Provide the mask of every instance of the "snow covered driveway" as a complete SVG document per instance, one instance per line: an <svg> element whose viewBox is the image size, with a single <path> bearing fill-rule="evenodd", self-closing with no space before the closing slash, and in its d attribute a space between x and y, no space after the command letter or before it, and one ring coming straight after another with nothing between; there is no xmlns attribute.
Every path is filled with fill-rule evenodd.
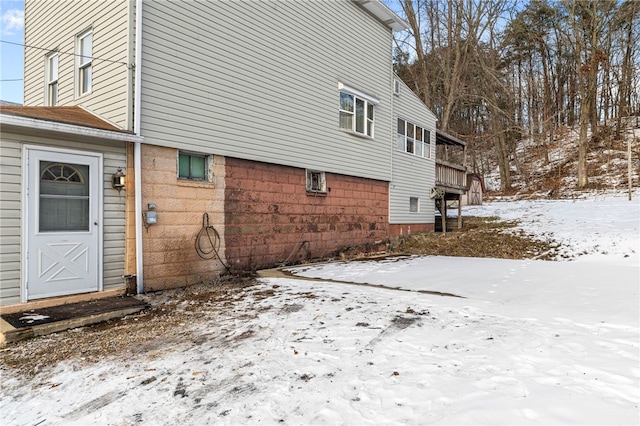
<svg viewBox="0 0 640 426"><path fill-rule="evenodd" d="M21 425L88 424L130 425L137 424L466 424L533 425L570 424L632 425L640 423L640 335L638 242L639 204L624 201L616 207L620 225L601 243L587 222L564 235L553 208L513 203L529 232L537 230L524 219L534 210L535 222L573 249L578 261L566 262L525 261L439 257L414 257L308 266L291 269L299 276L320 277L318 281L282 278L263 279L259 285L239 291L229 306L204 305L176 338L163 338L145 343L134 356L110 357L89 365L78 357L48 368L32 379L16 377L11 370L3 369L0 423ZM450 292L462 297L438 296L424 291ZM510 203L496 203L507 217ZM581 205L568 201L559 210ZM371 285L344 284L338 280ZM603 198L594 203L617 201ZM491 204L481 207L490 213Z"/></svg>
<svg viewBox="0 0 640 426"><path fill-rule="evenodd" d="M401 300L414 311L428 310L429 314L419 327L409 328L393 339L393 361L402 365L399 369L417 378L403 398L425 409L406 419L410 423L481 424L636 424L638 420L638 401L640 394L640 345L638 317L638 267L533 261L423 257L356 265L338 264L305 268L303 275L384 285L404 289L446 291L461 295L466 299L426 296L412 291L388 295L397 303ZM394 415L383 422L400 420ZM395 312L401 312L403 306L394 306ZM424 388L418 386L422 382L430 384ZM392 352L390 343L385 350Z"/></svg>

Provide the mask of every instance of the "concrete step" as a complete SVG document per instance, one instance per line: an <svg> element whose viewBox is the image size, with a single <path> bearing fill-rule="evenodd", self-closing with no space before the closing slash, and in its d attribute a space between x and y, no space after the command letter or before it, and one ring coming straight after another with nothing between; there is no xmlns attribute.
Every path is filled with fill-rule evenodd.
<svg viewBox="0 0 640 426"><path fill-rule="evenodd" d="M37 308L10 313L3 313L0 317L0 345L21 340L53 333L119 318L139 312L149 307L147 303L130 296L119 296L46 307Z"/></svg>

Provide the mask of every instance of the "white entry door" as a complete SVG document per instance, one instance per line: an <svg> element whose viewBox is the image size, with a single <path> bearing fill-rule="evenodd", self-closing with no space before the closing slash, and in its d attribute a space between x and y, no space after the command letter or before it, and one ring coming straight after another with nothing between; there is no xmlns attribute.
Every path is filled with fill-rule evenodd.
<svg viewBox="0 0 640 426"><path fill-rule="evenodd" d="M25 232L26 258L26 272L24 287L27 300L48 297L74 294L101 290L102 196L101 184L102 157L98 154L85 154L27 148L25 152L26 164L26 228Z"/></svg>

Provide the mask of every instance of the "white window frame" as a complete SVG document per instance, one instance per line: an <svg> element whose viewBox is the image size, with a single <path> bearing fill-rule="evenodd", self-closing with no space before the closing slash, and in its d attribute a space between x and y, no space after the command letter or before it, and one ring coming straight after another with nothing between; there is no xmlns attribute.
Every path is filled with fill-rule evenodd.
<svg viewBox="0 0 640 426"><path fill-rule="evenodd" d="M327 193L326 178L325 172L321 171L307 169L305 175L306 173L306 191L314 193Z"/></svg>
<svg viewBox="0 0 640 426"><path fill-rule="evenodd" d="M340 96L339 113L341 117L340 124L340 128L354 134L371 138L375 138L375 106L379 104L379 100L356 89L339 83L338 86ZM342 96L348 96L352 98L353 110L343 109L342 100ZM351 116L351 126L346 128L343 124L346 120L341 119L344 116ZM359 116L358 111L362 111L362 120L358 120Z"/></svg>
<svg viewBox="0 0 640 426"><path fill-rule="evenodd" d="M420 198L418 197L410 197L409 200L409 212L412 213L420 213Z"/></svg>
<svg viewBox="0 0 640 426"><path fill-rule="evenodd" d="M76 37L76 65L75 69L76 79L76 95L79 97L92 92L93 68L92 60L93 56L93 29L89 29L84 31ZM90 52L83 52L83 42L87 37L91 37L89 46Z"/></svg>
<svg viewBox="0 0 640 426"><path fill-rule="evenodd" d="M45 55L45 105L50 106L54 106L58 105L59 88L58 84L59 70L59 55L57 51Z"/></svg>
<svg viewBox="0 0 640 426"><path fill-rule="evenodd" d="M412 155L424 158L431 158L431 131L421 126L418 126L411 122L397 117L397 128L396 132L397 136L396 149ZM404 127L402 129L400 123L401 121Z"/></svg>

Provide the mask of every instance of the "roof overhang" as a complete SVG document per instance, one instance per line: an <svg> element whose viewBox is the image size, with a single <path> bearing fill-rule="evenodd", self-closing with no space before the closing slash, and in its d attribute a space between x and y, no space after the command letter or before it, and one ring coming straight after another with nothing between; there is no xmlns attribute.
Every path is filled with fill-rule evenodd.
<svg viewBox="0 0 640 426"><path fill-rule="evenodd" d="M466 142L463 141L451 135L439 130L436 130L436 143L439 144L449 145L466 146Z"/></svg>
<svg viewBox="0 0 640 426"><path fill-rule="evenodd" d="M15 132L24 133L28 131L39 134L46 133L56 134L59 136L69 136L69 135L106 140L129 142L142 142L143 137L125 132L100 129L89 127L51 121L0 112L0 127L3 132Z"/></svg>
<svg viewBox="0 0 640 426"><path fill-rule="evenodd" d="M364 8L394 31L402 31L408 29L409 27L407 23L395 13L379 0L352 0L357 4Z"/></svg>

